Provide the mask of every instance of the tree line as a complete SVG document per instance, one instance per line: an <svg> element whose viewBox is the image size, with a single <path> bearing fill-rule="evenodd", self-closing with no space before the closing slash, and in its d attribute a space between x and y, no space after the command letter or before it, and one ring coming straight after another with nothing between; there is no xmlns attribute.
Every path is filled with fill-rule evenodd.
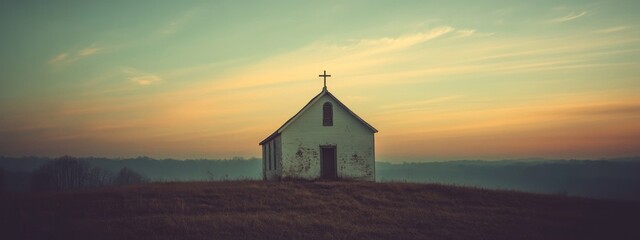
<svg viewBox="0 0 640 240"><path fill-rule="evenodd" d="M116 173L104 169L99 167L93 167L86 161L67 156L63 156L55 160L46 163L32 173L30 184L33 191L57 191L105 186L117 186L142 183L148 182L149 179L138 173L125 167Z"/></svg>

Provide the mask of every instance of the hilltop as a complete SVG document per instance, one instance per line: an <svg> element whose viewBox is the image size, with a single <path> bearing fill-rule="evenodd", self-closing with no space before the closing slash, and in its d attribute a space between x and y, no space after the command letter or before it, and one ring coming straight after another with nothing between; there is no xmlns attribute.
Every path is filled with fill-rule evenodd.
<svg viewBox="0 0 640 240"><path fill-rule="evenodd" d="M636 231L637 218L640 214L640 203L589 199L583 198L449 186L433 184L344 182L301 182L224 181L218 182L155 183L122 187L111 187L65 192L33 193L14 193L0 196L2 239L282 239L640 239L640 232Z"/></svg>

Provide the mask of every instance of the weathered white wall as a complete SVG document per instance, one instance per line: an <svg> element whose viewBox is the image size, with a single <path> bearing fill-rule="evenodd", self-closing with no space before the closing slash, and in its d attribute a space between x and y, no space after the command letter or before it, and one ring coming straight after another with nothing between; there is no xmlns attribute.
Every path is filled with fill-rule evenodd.
<svg viewBox="0 0 640 240"><path fill-rule="evenodd" d="M281 145L281 165L279 174L283 177L291 177L313 179L320 177L320 145L337 145L337 173L339 178L348 178L374 181L375 166L374 143L374 133L344 109L330 97L324 95L284 130L280 135ZM327 101L333 104L333 126L322 126L322 106Z"/></svg>

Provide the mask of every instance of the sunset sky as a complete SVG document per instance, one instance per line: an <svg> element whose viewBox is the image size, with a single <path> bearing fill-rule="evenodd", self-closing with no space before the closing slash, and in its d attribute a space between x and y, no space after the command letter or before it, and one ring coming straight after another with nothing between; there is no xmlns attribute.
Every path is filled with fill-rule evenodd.
<svg viewBox="0 0 640 240"><path fill-rule="evenodd" d="M0 1L0 155L77 156L188 158L260 157L259 142L292 116L322 89L322 79L317 77L324 70L334 76L328 79L328 89L345 104L380 131L376 136L377 161L424 161L466 159L561 158L606 158L640 156L640 1L250 1Z"/></svg>

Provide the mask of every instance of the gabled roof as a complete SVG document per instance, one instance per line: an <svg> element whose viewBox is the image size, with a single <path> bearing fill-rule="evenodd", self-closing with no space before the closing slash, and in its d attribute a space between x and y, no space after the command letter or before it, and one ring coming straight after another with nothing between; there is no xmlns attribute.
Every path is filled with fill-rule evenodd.
<svg viewBox="0 0 640 240"><path fill-rule="evenodd" d="M332 94L325 87L320 93L313 98L298 112L294 116L289 119L279 128L265 139L258 144L262 145L276 137L280 135L284 129L285 129L300 116L308 109L323 96L326 95L330 97L344 109L350 114L373 132L376 133L379 131L369 124L357 115L341 102Z"/></svg>

